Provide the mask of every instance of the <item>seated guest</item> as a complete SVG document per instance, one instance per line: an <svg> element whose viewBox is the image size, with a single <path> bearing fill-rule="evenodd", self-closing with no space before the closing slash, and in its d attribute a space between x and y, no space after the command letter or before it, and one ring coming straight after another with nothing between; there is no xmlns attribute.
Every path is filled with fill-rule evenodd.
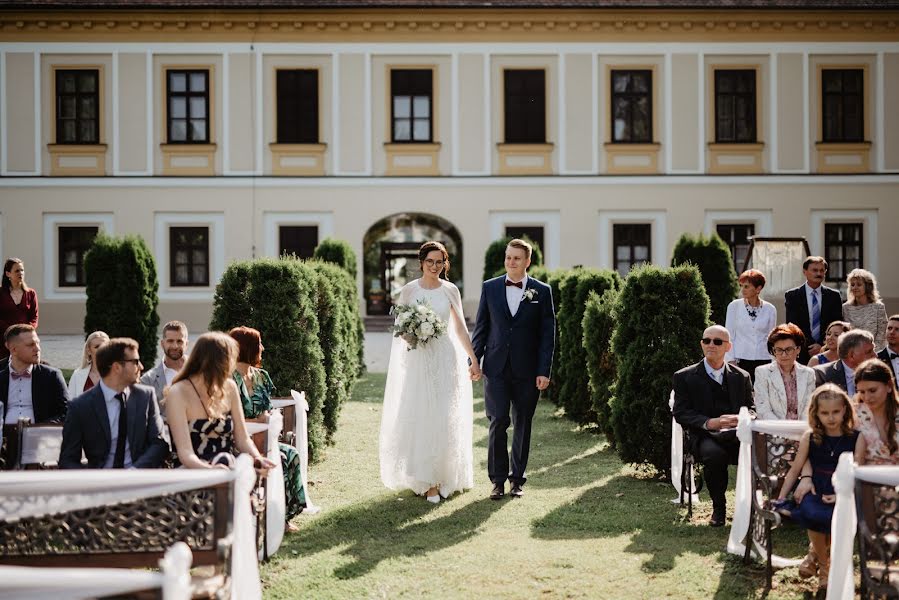
<svg viewBox="0 0 899 600"><path fill-rule="evenodd" d="M153 387L160 402L161 408L165 419L165 399L164 390L171 385L176 374L183 368L185 360L185 352L188 346L188 331L186 325L180 321L170 321L164 325L160 345L163 351L163 357L156 365L141 377L141 383Z"/></svg>
<svg viewBox="0 0 899 600"><path fill-rule="evenodd" d="M853 380L853 374L858 365L871 358L875 358L873 337L868 331L860 329L854 329L841 335L838 340L838 352L840 360L813 368L816 373L816 387L826 383L833 383L841 388L851 396L855 395L855 388Z"/></svg>
<svg viewBox="0 0 899 600"><path fill-rule="evenodd" d="M70 397L73 398L93 388L100 381L100 376L95 363L94 358L96 350L104 343L109 340L109 336L105 332L99 331L95 331L88 336L84 344L81 367L73 372L70 379L68 388Z"/></svg>
<svg viewBox="0 0 899 600"><path fill-rule="evenodd" d="M886 332L886 339L887 347L877 354L880 359L891 367L894 377L899 381L899 313L889 317Z"/></svg>
<svg viewBox="0 0 899 600"><path fill-rule="evenodd" d="M783 501L800 478L801 471L810 473L802 479L810 479L815 490L812 494L804 494L797 510L792 511L793 518L807 530L813 551L806 560L813 563L819 579L819 590L826 588L830 562L830 539L831 523L836 497L832 480L840 455L845 452L854 452L857 460L863 455L863 444L859 432L855 431L855 422L853 408L847 395L843 390L832 384L826 384L813 392L808 411L808 422L811 428L801 438L796 456L782 484L779 497Z"/></svg>
<svg viewBox="0 0 899 600"><path fill-rule="evenodd" d="M82 452L87 458L87 468L160 468L171 450L163 435L164 426L160 417L155 392L152 388L138 384L141 368L138 343L130 338L113 338L102 345L95 354L95 360L101 379L96 386L71 401L64 426L59 468L81 469Z"/></svg>
<svg viewBox="0 0 899 600"><path fill-rule="evenodd" d="M167 391L167 418L180 465L187 468L207 469L221 467L215 460L220 453L233 455L241 452L251 454L260 472L264 473L276 464L261 455L248 434L237 387L232 377L237 362L238 346L232 338L221 332L210 332L199 336L187 361Z"/></svg>
<svg viewBox="0 0 899 600"><path fill-rule="evenodd" d="M62 373L58 369L40 364L41 350L39 336L30 324L16 324L7 328L4 335L5 345L9 353L9 361L3 361L3 367L0 371L0 421L4 426L3 439L6 445L6 452L0 452L0 460L4 460L7 468L12 467L17 453L15 429L20 417L26 417L34 424L62 422L65 418L69 396Z"/></svg>
<svg viewBox="0 0 899 600"><path fill-rule="evenodd" d="M727 329L719 325L713 325L705 330L700 344L705 358L700 362L680 370L673 377L674 402L673 413L675 420L692 433L690 452L703 464L707 487L713 503L713 513L709 524L715 528L725 525L726 504L725 497L728 481L728 465L737 463L739 445L735 431L739 410L743 406L753 409L751 382L747 372L725 362L725 355L731 348Z"/></svg>
<svg viewBox="0 0 899 600"><path fill-rule="evenodd" d="M237 341L239 348L238 362L233 377L237 385L244 414L247 420L267 422L268 416L273 408L271 400L275 388L269 374L261 366L261 359L264 348L259 331L248 327L238 327L230 330L229 335ZM279 444L280 454L285 484L287 507L286 514L288 531L298 530L289 520L302 512L305 505L305 497L301 475L299 454L295 448L287 444Z"/></svg>
<svg viewBox="0 0 899 600"><path fill-rule="evenodd" d="M754 387L754 397L757 415L761 419L776 419L805 420L809 401L815 388L815 373L813 369L797 363L799 352L805 342L803 332L795 324L781 324L771 331L767 339L767 347L774 359L773 363L761 366L757 369Z"/></svg>
<svg viewBox="0 0 899 600"><path fill-rule="evenodd" d="M836 361L839 357L837 345L839 336L853 328L848 322L842 321L834 321L828 326L826 330L822 352L815 355L808 361L808 367L814 367Z"/></svg>
<svg viewBox="0 0 899 600"><path fill-rule="evenodd" d="M730 335L732 349L725 358L748 372L753 382L755 381L755 368L771 362L770 355L766 348L768 334L776 326L776 309L772 304L761 299L760 293L766 282L765 275L760 271L751 268L740 275L741 298L734 300L728 305L726 315L726 327Z"/></svg>
<svg viewBox="0 0 899 600"><path fill-rule="evenodd" d="M877 289L876 279L872 273L864 269L853 269L847 277L848 290L847 294L848 300L842 306L843 320L848 321L854 328L863 329L870 332L874 338L875 350L879 351L886 347L885 337L887 324L887 314Z"/></svg>
<svg viewBox="0 0 899 600"><path fill-rule="evenodd" d="M897 398L896 381L890 368L877 358L863 362L855 371L854 380L856 388L856 409L858 420L858 426L865 448L864 460L859 463L899 465L899 429L896 422L899 417L899 398Z"/></svg>

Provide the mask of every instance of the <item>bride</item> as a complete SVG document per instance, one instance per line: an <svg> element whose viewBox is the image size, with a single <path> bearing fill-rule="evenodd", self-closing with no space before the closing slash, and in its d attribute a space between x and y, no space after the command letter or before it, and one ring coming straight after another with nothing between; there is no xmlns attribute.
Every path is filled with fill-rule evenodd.
<svg viewBox="0 0 899 600"><path fill-rule="evenodd" d="M418 494L424 494L429 502L436 503L456 492L473 487L472 431L473 405L471 380L480 380L481 373L464 320L460 292L446 277L450 266L446 249L440 242L430 241L421 245L418 255L423 277L404 285L399 296L399 304L427 303L448 326L445 334L409 350L406 341L401 338L394 339L389 362L380 434L380 468L383 484L393 490L409 489Z"/></svg>

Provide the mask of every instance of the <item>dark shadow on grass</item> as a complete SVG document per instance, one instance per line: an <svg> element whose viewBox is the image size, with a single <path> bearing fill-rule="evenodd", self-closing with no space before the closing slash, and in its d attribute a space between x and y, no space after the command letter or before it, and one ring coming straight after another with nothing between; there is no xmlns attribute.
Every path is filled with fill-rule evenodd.
<svg viewBox="0 0 899 600"><path fill-rule="evenodd" d="M338 546L350 546L341 552L354 561L335 569L334 576L340 579L353 579L369 573L383 560L405 556L418 556L453 546L474 536L482 524L497 510L506 504L485 499L476 500L434 520L425 522L418 520L436 507L409 493L398 496L383 496L366 503L339 510L315 520L295 535L285 538L283 556L290 556L292 552L305 557ZM445 508L461 501L460 497L454 497L440 505Z"/></svg>

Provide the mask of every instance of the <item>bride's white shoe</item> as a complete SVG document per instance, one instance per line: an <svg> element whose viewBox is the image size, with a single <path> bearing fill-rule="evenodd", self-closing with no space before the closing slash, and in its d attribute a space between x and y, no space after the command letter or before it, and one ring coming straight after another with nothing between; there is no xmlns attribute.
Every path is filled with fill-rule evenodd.
<svg viewBox="0 0 899 600"><path fill-rule="evenodd" d="M426 497L427 501L433 504L437 504L440 502L441 498L439 494L432 496L428 496Z"/></svg>

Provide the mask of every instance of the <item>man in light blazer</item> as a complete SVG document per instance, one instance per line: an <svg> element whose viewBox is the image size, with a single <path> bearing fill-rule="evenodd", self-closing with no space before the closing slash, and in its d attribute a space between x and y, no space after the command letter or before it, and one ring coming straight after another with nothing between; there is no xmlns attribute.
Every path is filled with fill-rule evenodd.
<svg viewBox="0 0 899 600"><path fill-rule="evenodd" d="M58 467L70 469L81 468L82 451L88 460L87 468L158 468L171 450L163 435L163 426L154 389L137 383L142 367L139 357L137 341L127 338L113 338L96 351L95 359L101 379L98 385L71 401L63 430L63 438Z"/></svg>
<svg viewBox="0 0 899 600"><path fill-rule="evenodd" d="M828 266L826 260L819 256L810 256L803 262L803 273L806 279L804 284L785 292L785 302L786 322L796 324L802 330L807 343L802 349L798 359L801 364L807 364L811 356L817 354L821 351L827 328L831 322L842 319L842 299L838 290L823 285Z"/></svg>
<svg viewBox="0 0 899 600"><path fill-rule="evenodd" d="M835 361L814 367L816 374L816 385L819 386L825 383L832 383L840 387L851 396L855 395L854 370L864 361L876 357L874 350L874 338L870 332L860 329L853 329L842 334L838 340L838 352L840 360Z"/></svg>
<svg viewBox="0 0 899 600"><path fill-rule="evenodd" d="M163 419L165 418L164 403L164 389L170 386L174 377L183 367L186 359L185 354L188 347L188 331L186 326L182 321L173 320L164 325L160 345L163 352L163 357L156 365L142 376L140 382L145 385L153 387L162 412Z"/></svg>
<svg viewBox="0 0 899 600"><path fill-rule="evenodd" d="M886 338L887 346L877 354L878 358L890 366L893 371L894 377L899 383L899 314L889 316L886 332Z"/></svg>
<svg viewBox="0 0 899 600"><path fill-rule="evenodd" d="M787 419L806 420L809 401L816 386L816 375L813 369L797 362L798 354L805 341L802 331L794 323L780 324L769 333L767 340L767 349L774 358L774 362L756 368L754 388L754 398L758 419L779 420ZM789 412L787 385L795 385L796 397L795 415Z"/></svg>

